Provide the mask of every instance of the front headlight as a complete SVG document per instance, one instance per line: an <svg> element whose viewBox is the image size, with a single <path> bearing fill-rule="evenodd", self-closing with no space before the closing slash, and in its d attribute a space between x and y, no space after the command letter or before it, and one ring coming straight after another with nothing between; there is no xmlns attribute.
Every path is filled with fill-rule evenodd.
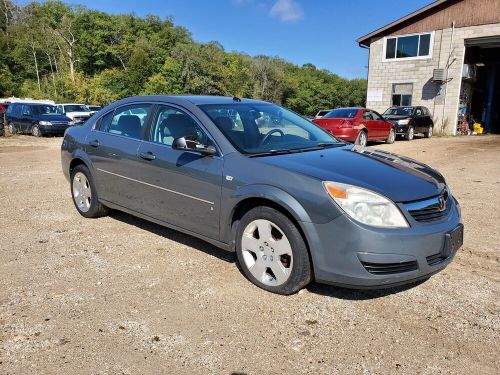
<svg viewBox="0 0 500 375"><path fill-rule="evenodd" d="M397 228L405 228L409 226L406 220L396 205L390 200L383 196L372 191L348 184L326 181L323 184L328 194L342 209L345 213L353 219L367 225L378 227Z"/></svg>
<svg viewBox="0 0 500 375"><path fill-rule="evenodd" d="M47 125L51 125L53 124L49 121L39 121L39 125L45 126Z"/></svg>
<svg viewBox="0 0 500 375"><path fill-rule="evenodd" d="M398 121L398 125L408 125L410 121L410 119L403 119Z"/></svg>

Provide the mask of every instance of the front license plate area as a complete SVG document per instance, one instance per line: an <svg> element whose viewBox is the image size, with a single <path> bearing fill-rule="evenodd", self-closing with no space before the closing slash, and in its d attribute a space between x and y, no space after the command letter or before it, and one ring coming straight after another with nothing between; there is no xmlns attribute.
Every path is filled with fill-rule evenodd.
<svg viewBox="0 0 500 375"><path fill-rule="evenodd" d="M445 234L445 243L442 252L442 257L448 257L455 253L463 244L464 226L460 223L456 228L449 232Z"/></svg>

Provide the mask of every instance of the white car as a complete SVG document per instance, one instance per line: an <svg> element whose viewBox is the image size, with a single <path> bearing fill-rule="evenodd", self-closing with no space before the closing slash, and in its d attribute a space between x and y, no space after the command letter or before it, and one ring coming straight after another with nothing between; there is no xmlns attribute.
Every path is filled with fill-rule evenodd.
<svg viewBox="0 0 500 375"><path fill-rule="evenodd" d="M90 118L92 114L90 109L86 105L82 104L70 103L66 103L57 105L58 110L61 114L65 114L68 117L76 124L85 122L89 118Z"/></svg>

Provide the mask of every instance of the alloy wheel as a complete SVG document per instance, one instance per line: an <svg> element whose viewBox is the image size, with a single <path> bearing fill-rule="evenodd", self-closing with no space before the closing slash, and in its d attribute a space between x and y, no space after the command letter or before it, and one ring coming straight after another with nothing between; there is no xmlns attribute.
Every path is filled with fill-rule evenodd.
<svg viewBox="0 0 500 375"><path fill-rule="evenodd" d="M8 127L9 133L11 134L15 134L16 130L14 125L11 122Z"/></svg>
<svg viewBox="0 0 500 375"><path fill-rule="evenodd" d="M246 227L243 233L241 245L244 265L257 280L262 283L269 286L276 286L284 284L290 277L293 265L293 255L291 245L284 232L277 225L270 221L265 219L258 219L249 223Z"/></svg>
<svg viewBox="0 0 500 375"><path fill-rule="evenodd" d="M367 136L365 132L363 130L359 135L359 145L365 147L367 143Z"/></svg>
<svg viewBox="0 0 500 375"><path fill-rule="evenodd" d="M414 136L414 128L412 127L411 126L408 130L408 140L413 140Z"/></svg>
<svg viewBox="0 0 500 375"><path fill-rule="evenodd" d="M387 142L391 144L394 143L395 139L396 136L395 131L396 130L392 129L390 131L389 137L389 141Z"/></svg>
<svg viewBox="0 0 500 375"><path fill-rule="evenodd" d="M85 175L81 172L77 172L73 178L72 187L72 191L74 200L78 208L82 212L88 212L90 208L92 195L91 189L89 181Z"/></svg>
<svg viewBox="0 0 500 375"><path fill-rule="evenodd" d="M429 128L427 135L428 138L431 138L433 134L433 128L432 126L430 127Z"/></svg>
<svg viewBox="0 0 500 375"><path fill-rule="evenodd" d="M39 127L35 125L34 127L33 125L32 131L32 135L36 137L39 137L40 135L40 131Z"/></svg>

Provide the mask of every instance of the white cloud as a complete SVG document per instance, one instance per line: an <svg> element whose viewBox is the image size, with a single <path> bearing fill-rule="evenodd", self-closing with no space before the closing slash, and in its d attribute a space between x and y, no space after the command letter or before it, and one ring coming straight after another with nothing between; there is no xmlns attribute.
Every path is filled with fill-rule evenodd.
<svg viewBox="0 0 500 375"><path fill-rule="evenodd" d="M303 13L298 3L294 0L277 0L271 8L269 14L270 15L278 18L286 22L290 22L297 21L303 18Z"/></svg>

